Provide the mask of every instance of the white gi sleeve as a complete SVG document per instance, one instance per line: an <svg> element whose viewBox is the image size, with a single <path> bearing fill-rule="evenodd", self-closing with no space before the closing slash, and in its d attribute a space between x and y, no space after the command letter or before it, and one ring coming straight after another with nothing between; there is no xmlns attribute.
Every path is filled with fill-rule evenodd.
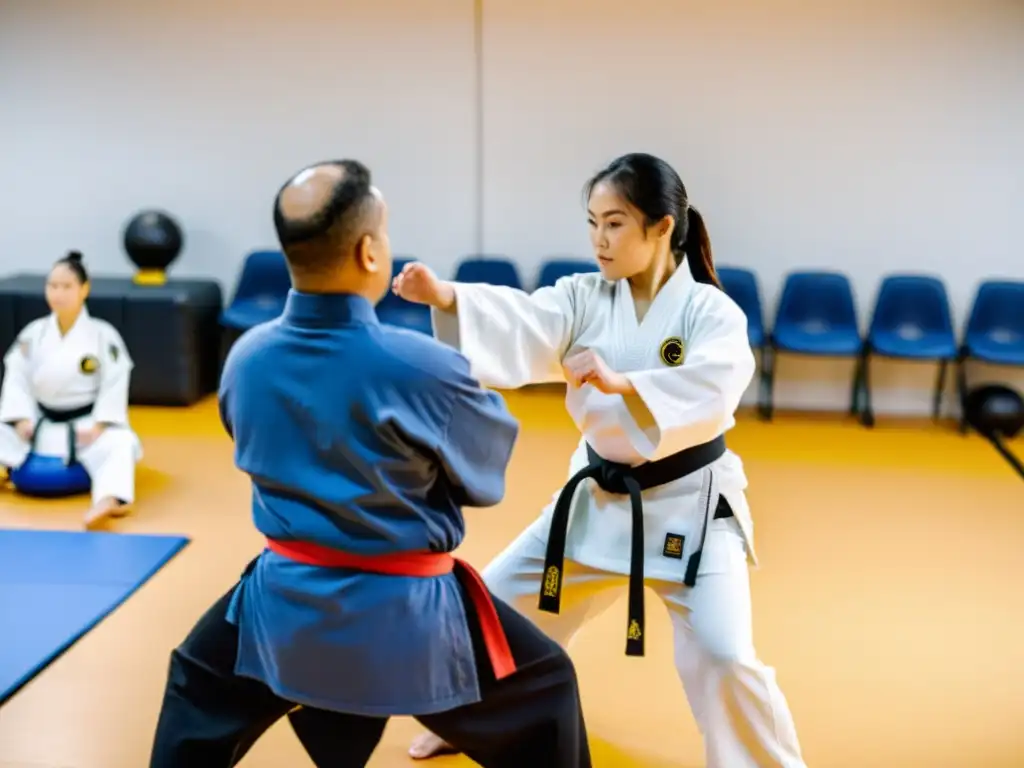
<svg viewBox="0 0 1024 768"><path fill-rule="evenodd" d="M514 389L530 384L564 382L562 360L570 342L574 315L573 277L560 278L554 286L540 288L531 294L510 287L475 284L454 283L457 304L453 312L432 311L434 334L437 339L459 350L470 362L472 375L484 386L501 389Z"/></svg>
<svg viewBox="0 0 1024 768"><path fill-rule="evenodd" d="M130 378L134 365L121 336L112 326L107 325L101 330L102 355L99 388L92 415L96 422L125 427L128 423L128 407Z"/></svg>
<svg viewBox="0 0 1024 768"><path fill-rule="evenodd" d="M29 326L19 335L4 357L4 370L2 388L0 388L0 422L13 423L26 419L34 421L38 418L37 402L32 392L29 374L29 368L31 363L32 345Z"/></svg>
<svg viewBox="0 0 1024 768"><path fill-rule="evenodd" d="M625 399L637 423L653 425L645 429L634 423L626 427L634 449L648 460L653 461L720 436L735 412L755 372L756 364L748 339L746 315L733 301L715 289L692 301L684 319L685 339L684 363L680 366L626 373L637 394Z"/></svg>

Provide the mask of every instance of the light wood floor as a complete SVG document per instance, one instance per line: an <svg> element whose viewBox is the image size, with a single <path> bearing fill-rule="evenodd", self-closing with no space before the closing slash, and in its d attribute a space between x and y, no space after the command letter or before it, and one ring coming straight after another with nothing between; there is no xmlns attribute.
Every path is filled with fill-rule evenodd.
<svg viewBox="0 0 1024 768"><path fill-rule="evenodd" d="M756 635L762 660L774 666L791 704L810 768L992 768L1024 765L1024 551L1024 484L979 437L962 437L947 426L883 423L871 433L837 416L780 416L770 426L745 417L729 440L747 463L762 569L753 572ZM169 652L213 599L230 586L262 542L250 526L247 482L232 468L229 442L220 432L212 402L184 412L141 408L132 415L147 451L139 477L139 512L122 525L124 531L185 533L194 543L118 610L0 709L0 765L4 768L145 768ZM628 660L621 652L621 603L585 628L571 650L577 664L598 767L611 768L697 767L703 764L699 739L672 666L667 614L650 599L648 657ZM461 553L481 567L527 523L565 478L567 458L576 438L556 394L528 393L508 397L525 428L512 465L509 498L497 509L468 511L469 535ZM4 495L0 497L0 526L76 528L83 502L33 502ZM285 725L267 734L243 764L247 768L301 767L309 764ZM408 766L406 742L419 728L409 720L394 720L371 766ZM428 763L438 768L470 764L458 757Z"/></svg>

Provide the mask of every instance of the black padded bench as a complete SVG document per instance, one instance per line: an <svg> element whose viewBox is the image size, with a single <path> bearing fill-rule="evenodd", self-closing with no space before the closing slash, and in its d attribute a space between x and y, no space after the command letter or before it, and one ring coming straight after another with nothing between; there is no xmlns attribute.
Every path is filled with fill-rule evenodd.
<svg viewBox="0 0 1024 768"><path fill-rule="evenodd" d="M162 286L138 286L129 278L94 277L90 280L91 288L87 306L92 316L108 321L121 333L134 362L130 398L132 404L188 406L216 390L218 381L220 336L219 315L222 309L222 290L217 282L206 280L170 280ZM0 280L0 354L5 353L21 330L30 322L49 313L44 297L45 275L19 274Z"/></svg>

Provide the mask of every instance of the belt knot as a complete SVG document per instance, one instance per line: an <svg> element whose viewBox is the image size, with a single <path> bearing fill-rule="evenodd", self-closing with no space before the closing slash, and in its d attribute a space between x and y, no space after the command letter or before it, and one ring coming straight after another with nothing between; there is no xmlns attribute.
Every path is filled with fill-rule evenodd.
<svg viewBox="0 0 1024 768"><path fill-rule="evenodd" d="M605 492L620 494L628 494L627 480L631 475L631 467L624 464L606 461L599 464L595 476L595 481Z"/></svg>

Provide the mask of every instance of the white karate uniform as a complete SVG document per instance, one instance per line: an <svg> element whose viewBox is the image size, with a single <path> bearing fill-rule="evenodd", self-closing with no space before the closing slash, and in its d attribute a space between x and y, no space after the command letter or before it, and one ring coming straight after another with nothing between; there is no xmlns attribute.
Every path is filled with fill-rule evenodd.
<svg viewBox="0 0 1024 768"><path fill-rule="evenodd" d="M564 382L562 358L586 348L595 351L613 370L629 376L637 396L604 395L591 385L567 389L566 406L583 437L570 462L569 477L588 464L587 443L604 459L636 466L709 441L735 426L734 413L756 369L743 312L723 291L695 282L684 262L657 294L642 321L638 321L628 281L609 283L598 273L578 274L529 294L507 287L457 283L455 313L433 312L435 336L459 349L469 359L473 373L485 386L511 390L531 383ZM753 645L748 561L755 563L752 522L744 491L747 483L740 458L730 451L702 471L643 492L646 583L665 601L674 625L676 666L704 740L708 768L804 768L792 715L771 669L760 662ZM553 502L482 574L490 589L537 623L549 636L566 646L585 620L610 607L629 572L632 517L628 496L607 494L589 480L579 486L571 509L560 614L537 610ZM705 509L714 510L720 493L727 499L735 517L709 521L705 539ZM695 587L682 584L690 553L704 544ZM667 536L683 537L682 559L665 555ZM684 351L683 360L671 354L676 341Z"/></svg>
<svg viewBox="0 0 1024 768"><path fill-rule="evenodd" d="M30 451L30 444L19 436L12 424L27 418L38 425L34 454L69 458L68 423L50 423L42 417L39 405L54 411L74 410L93 404L91 415L72 421L72 429L88 428L98 422L109 425L91 445L76 449L76 458L91 477L93 502L110 496L132 504L135 496L135 465L142 455L141 446L128 421L128 390L133 363L121 336L114 327L105 321L91 317L84 306L74 325L62 337L55 314L37 319L24 328L4 358L5 369L0 398L0 465L15 469L23 463Z"/></svg>

